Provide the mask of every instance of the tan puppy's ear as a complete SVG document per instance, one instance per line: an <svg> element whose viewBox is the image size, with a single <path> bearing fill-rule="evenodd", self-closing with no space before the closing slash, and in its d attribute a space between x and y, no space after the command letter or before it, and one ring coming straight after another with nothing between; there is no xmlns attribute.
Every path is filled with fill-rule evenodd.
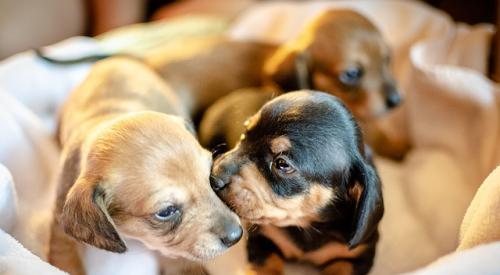
<svg viewBox="0 0 500 275"><path fill-rule="evenodd" d="M380 180L375 170L372 165L363 160L360 159L354 167L354 173L355 181L353 185L349 187L349 194L356 202L356 207L353 232L348 245L353 248L370 238L377 228L378 224L382 217L384 212L384 206L382 194L382 189Z"/></svg>
<svg viewBox="0 0 500 275"><path fill-rule="evenodd" d="M265 71L266 77L279 87L282 91L292 91L302 89L312 89L311 67L309 54L307 50L299 51L292 49L284 48L277 51L266 64Z"/></svg>
<svg viewBox="0 0 500 275"><path fill-rule="evenodd" d="M125 243L120 237L110 216L107 209L105 190L97 184L89 182L84 179L78 179L68 193L59 222L67 234L72 236L78 240L92 245L99 248L114 252L123 253L127 249Z"/></svg>

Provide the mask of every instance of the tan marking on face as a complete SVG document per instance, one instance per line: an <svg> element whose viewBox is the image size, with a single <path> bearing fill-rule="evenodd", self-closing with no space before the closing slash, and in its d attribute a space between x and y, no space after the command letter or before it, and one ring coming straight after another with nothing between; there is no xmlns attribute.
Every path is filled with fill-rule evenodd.
<svg viewBox="0 0 500 275"><path fill-rule="evenodd" d="M220 220L226 218L238 223L238 218L223 204L210 187L209 180L211 161L210 153L201 147L195 138L188 131L181 120L164 115L147 112L127 117L106 128L87 146L89 158L84 173L99 175L108 192L106 197L110 202L113 219L120 234L143 242L148 248L156 250L169 257L183 257L196 260L213 258L227 249L220 243L220 237L212 233L212 227ZM173 223L155 221L154 214L170 204L179 205L182 210L182 220L173 233L168 230Z"/></svg>
<svg viewBox="0 0 500 275"><path fill-rule="evenodd" d="M239 216L253 223L262 224L273 224L279 226L300 226L307 227L312 221L319 221L319 211L336 197L332 189L316 183L311 183L309 190L302 194L286 198L280 197L273 192L268 182L258 169L255 163L251 162L242 166L238 174L232 177L231 183L221 194L222 198L235 209Z"/></svg>
<svg viewBox="0 0 500 275"><path fill-rule="evenodd" d="M290 140L285 136L279 136L281 137L274 138L271 142L270 147L273 154L278 154L282 152L287 151L292 147Z"/></svg>
<svg viewBox="0 0 500 275"><path fill-rule="evenodd" d="M261 113L259 112L257 113L251 117L247 119L244 123L245 128L247 131L250 130L255 127L260 119Z"/></svg>

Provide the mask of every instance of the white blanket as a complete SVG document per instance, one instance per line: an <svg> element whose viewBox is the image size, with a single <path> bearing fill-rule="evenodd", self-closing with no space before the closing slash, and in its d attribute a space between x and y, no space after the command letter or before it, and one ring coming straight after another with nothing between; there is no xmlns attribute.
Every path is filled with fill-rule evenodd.
<svg viewBox="0 0 500 275"><path fill-rule="evenodd" d="M500 99L498 86L485 77L488 44L492 31L490 26L468 26L455 24L443 13L411 1L352 1L310 2L304 3L277 3L261 4L243 14L230 31L232 37L240 39L253 39L281 42L292 36L305 21L327 7L351 7L365 14L378 26L393 48L395 59L394 70L399 83L406 96L404 115L414 147L402 163L381 159L376 160L384 186L386 213L380 227L381 233L373 274L391 274L414 270L457 248L460 222L478 186L500 161ZM36 60L29 54L23 54L0 63L0 137L0 162L9 169L15 182L18 195L19 217L10 232L28 249L43 257L46 250L46 229L41 221L47 221L54 187L50 179L57 164L57 151L49 134L54 128L56 110L71 88L85 76L88 65L67 68L55 67ZM94 50L100 47L98 41L77 39L66 41L61 54L78 52L82 49ZM224 257L234 263L243 257L227 253ZM220 274L227 274L223 264Z"/></svg>

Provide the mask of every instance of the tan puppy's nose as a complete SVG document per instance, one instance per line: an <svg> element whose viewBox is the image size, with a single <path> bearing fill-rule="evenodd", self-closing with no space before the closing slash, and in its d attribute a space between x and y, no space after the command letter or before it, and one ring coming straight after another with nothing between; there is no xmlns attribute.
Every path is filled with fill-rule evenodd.
<svg viewBox="0 0 500 275"><path fill-rule="evenodd" d="M386 102L387 108L390 109L397 107L401 102L401 97L397 91L393 91L387 95Z"/></svg>
<svg viewBox="0 0 500 275"><path fill-rule="evenodd" d="M243 235L243 230L239 224L234 222L233 220L225 219L223 223L223 228L224 232L220 239L222 242L226 247L230 247L232 246L240 240L242 235Z"/></svg>

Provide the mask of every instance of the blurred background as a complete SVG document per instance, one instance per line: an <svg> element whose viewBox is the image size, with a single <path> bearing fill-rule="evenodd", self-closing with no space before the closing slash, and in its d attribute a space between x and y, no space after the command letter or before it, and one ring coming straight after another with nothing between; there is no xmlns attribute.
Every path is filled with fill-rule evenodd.
<svg viewBox="0 0 500 275"><path fill-rule="evenodd" d="M0 0L0 60L19 52L52 44L69 37L82 35L89 36L95 36L118 27L135 23L166 19L185 14L199 13L229 16L234 16L256 2L264 2L269 0L149 0L46 0L42 1L22 0ZM500 22L499 18L500 8L497 1L491 0L472 1L468 0L424 0L429 4L446 12L456 21L472 24L481 23L491 23L498 26ZM500 71L495 68L500 68L499 55L499 36L496 34L492 48L490 60L489 76L498 81L500 77Z"/></svg>

